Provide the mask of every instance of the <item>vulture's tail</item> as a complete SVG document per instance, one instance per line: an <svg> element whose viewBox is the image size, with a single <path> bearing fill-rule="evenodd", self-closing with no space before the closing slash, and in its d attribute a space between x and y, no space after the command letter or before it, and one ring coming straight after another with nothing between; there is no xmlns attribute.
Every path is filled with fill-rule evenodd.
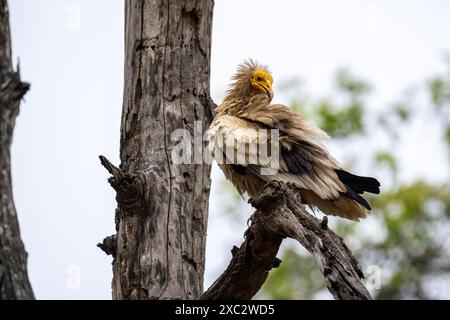
<svg viewBox="0 0 450 320"><path fill-rule="evenodd" d="M366 177L360 176L355 175L343 170L335 170L338 177L346 186L352 190L357 194L362 194L363 192L367 192L376 194L380 194L380 184L378 180L374 178L370 177Z"/></svg>

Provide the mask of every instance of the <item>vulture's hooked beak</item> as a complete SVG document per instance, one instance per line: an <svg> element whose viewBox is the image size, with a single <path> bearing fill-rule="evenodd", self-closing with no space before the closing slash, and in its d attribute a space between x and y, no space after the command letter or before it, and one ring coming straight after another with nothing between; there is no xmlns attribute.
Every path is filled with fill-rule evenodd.
<svg viewBox="0 0 450 320"><path fill-rule="evenodd" d="M265 87L264 85L264 89L270 101L272 100L274 93L273 95L272 85L269 80L268 82L267 80Z"/></svg>

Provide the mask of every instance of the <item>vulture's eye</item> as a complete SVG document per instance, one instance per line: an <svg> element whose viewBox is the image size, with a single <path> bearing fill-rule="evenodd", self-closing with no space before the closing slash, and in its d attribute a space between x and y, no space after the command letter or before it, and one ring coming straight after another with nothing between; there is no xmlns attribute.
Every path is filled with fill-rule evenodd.
<svg viewBox="0 0 450 320"><path fill-rule="evenodd" d="M262 81L262 79L259 75L256 79L258 81Z"/></svg>

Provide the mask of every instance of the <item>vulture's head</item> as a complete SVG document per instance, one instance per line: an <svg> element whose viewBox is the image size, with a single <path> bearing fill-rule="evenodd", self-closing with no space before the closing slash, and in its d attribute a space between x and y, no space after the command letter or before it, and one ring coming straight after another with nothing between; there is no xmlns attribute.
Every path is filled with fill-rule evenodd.
<svg viewBox="0 0 450 320"><path fill-rule="evenodd" d="M226 95L225 99L242 99L249 98L255 95L261 94L267 96L270 102L273 97L273 92L272 87L273 79L271 74L267 67L252 60L247 60L238 66L237 72L235 74L232 78L233 82Z"/></svg>

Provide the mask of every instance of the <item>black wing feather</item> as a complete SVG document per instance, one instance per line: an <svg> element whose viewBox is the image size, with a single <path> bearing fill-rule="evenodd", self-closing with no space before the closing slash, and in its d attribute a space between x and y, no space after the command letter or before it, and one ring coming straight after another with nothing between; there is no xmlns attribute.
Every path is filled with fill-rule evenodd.
<svg viewBox="0 0 450 320"><path fill-rule="evenodd" d="M288 168L290 173L299 174L312 171L313 169L313 165L306 152L302 152L302 150L300 146L296 144L293 144L291 150L284 148L281 149L282 156Z"/></svg>
<svg viewBox="0 0 450 320"><path fill-rule="evenodd" d="M346 184L346 192L342 193L342 195L343 195L354 200L362 205L369 210L371 210L371 208L369 204L364 198L359 195L348 186Z"/></svg>
<svg viewBox="0 0 450 320"><path fill-rule="evenodd" d="M370 177L357 176L348 172L344 170L336 170L336 174L341 181L351 189L358 194L362 194L364 192L368 192L376 194L380 194L380 185L379 181L374 178Z"/></svg>

